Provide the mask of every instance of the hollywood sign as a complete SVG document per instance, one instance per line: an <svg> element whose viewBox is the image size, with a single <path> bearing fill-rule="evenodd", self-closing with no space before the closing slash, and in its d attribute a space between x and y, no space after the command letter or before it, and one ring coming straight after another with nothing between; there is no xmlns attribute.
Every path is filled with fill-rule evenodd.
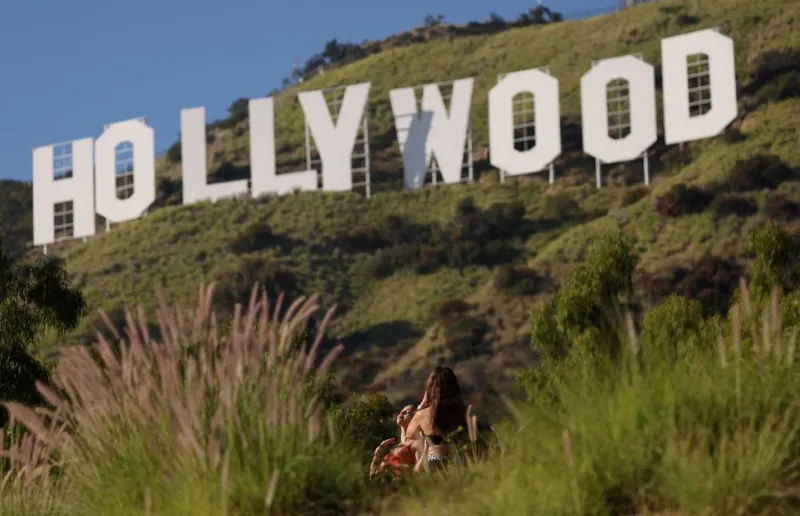
<svg viewBox="0 0 800 516"><path fill-rule="evenodd" d="M307 166L308 170L276 174L274 105L272 97L249 100L251 179L209 184L207 180L206 124L204 107L182 110L180 115L181 133L183 204L241 195L285 194L294 190L317 190L320 173L323 191L350 191L353 187L353 152L357 136L362 129L370 83L347 86L335 122L322 90L299 93L299 101L305 116L308 149L310 133L320 156L321 167ZM83 238L95 235L95 212L113 224L140 218L156 199L154 130L141 120L130 120L108 125L100 137L71 141L71 177L54 178L54 145L35 148L33 155L34 245L46 245L56 240L55 225L71 222L70 238ZM733 40L710 28L661 40L664 132L667 145L716 136L737 116ZM583 151L596 159L600 187L599 166L642 158L657 139L655 72L653 66L634 54L596 61L581 79ZM490 164L510 176L534 173L549 168L562 151L561 142L558 79L539 68L504 74L488 94ZM437 84L391 90L390 99L404 165L404 188L421 188L433 156L445 184L462 182L465 148L471 149L470 113L472 101L473 78L453 81L449 111ZM533 94L532 110L535 114L535 144L522 151L515 146L515 99L521 94ZM624 110L629 133L616 137L610 136L609 84L626 81L627 99ZM121 144L133 149L132 170L127 169L135 186L131 195L121 199L117 190L117 155ZM690 60L700 55L708 65L703 77L690 71ZM699 101L711 106L706 112L691 112ZM417 89L422 89L421 113L418 108ZM362 138L368 157L369 141L365 133ZM71 203L71 213L62 208Z"/></svg>

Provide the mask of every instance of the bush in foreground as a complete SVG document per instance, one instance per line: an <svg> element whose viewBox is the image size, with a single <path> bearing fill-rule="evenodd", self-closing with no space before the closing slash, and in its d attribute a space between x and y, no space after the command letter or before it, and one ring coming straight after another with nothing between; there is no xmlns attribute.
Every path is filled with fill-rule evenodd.
<svg viewBox="0 0 800 516"><path fill-rule="evenodd" d="M761 321L769 337L756 340L759 355L741 347L742 340L735 323L721 343L711 332L703 339L707 353L679 355L674 360L648 359L647 346L674 347L670 339L685 337L659 331L640 341L628 327L629 338L620 357L593 355L589 361L577 346L558 366L532 374L530 378L548 377L533 389L548 388L548 395L535 395L527 404L514 406L519 432L507 446L507 452L491 463L453 481L447 487L419 485L420 496L401 500L399 513L416 514L424 507L428 514L744 514L792 514L800 500L796 482L800 445L800 410L796 402L800 381L793 341L780 333L779 313L772 312ZM673 305L669 311L695 321L698 307Z"/></svg>
<svg viewBox="0 0 800 516"><path fill-rule="evenodd" d="M13 421L30 432L7 448L5 456L12 459L10 472L14 482L3 484L0 509L5 514L19 510L28 515L42 508L7 503L47 504L49 514L258 514L270 510L291 514L340 512L365 496L362 466L353 448L333 442L323 405L318 400L319 382L342 347L335 348L315 367L322 330L311 347L296 346L297 336L317 309L316 298L295 300L284 319L273 318L265 298L258 302L254 290L246 316L237 310L226 339L221 340L211 308L211 289L201 291L198 310L189 314L171 307L160 296L161 343L149 338L143 313L127 312L126 339L117 334L114 343L101 339L93 351L83 347L66 350L53 376L59 393L40 385L43 396L53 408L38 412L15 402L6 404ZM322 322L322 329L332 315L332 310Z"/></svg>

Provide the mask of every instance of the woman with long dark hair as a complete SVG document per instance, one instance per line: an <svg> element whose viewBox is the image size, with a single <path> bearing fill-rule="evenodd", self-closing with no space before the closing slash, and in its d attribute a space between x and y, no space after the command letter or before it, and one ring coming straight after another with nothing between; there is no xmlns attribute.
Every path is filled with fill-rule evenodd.
<svg viewBox="0 0 800 516"><path fill-rule="evenodd" d="M453 447L468 442L466 408L457 378L453 370L448 367L437 366L429 375L422 403L412 419L406 431L406 441L416 441L416 452L422 456L421 463L425 462L434 469L449 460L453 454Z"/></svg>

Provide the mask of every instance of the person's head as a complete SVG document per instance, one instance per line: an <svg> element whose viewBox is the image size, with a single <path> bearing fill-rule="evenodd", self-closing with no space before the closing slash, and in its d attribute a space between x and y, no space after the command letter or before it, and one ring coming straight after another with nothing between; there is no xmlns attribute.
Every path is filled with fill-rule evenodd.
<svg viewBox="0 0 800 516"><path fill-rule="evenodd" d="M408 405L403 407L397 416L396 421L397 426L401 428L407 428L417 408L412 405Z"/></svg>
<svg viewBox="0 0 800 516"><path fill-rule="evenodd" d="M429 375L423 399L424 406L431 408L431 422L433 427L443 434L448 434L455 431L460 427L466 431L466 408L462 398L460 387L454 371L448 367L436 366Z"/></svg>

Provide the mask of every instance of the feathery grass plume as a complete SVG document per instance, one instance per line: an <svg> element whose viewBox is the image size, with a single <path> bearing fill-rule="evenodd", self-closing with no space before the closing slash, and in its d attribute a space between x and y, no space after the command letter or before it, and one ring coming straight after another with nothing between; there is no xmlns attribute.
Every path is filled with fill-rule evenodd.
<svg viewBox="0 0 800 516"><path fill-rule="evenodd" d="M282 295L272 311L267 295L254 287L246 313L237 304L229 329L221 333L211 306L213 285L200 288L198 307L190 312L171 305L161 289L157 292L160 339L152 337L143 310L126 310L126 325L122 334L109 324L113 343L98 332L96 346L66 349L54 372L55 386L63 395L43 385L37 386L52 408L34 410L15 403L6 404L12 421L20 423L30 432L14 449L22 469L20 475L32 481L33 472L63 465L62 477L69 479L70 512L83 514L118 513L146 508L154 513L187 512L197 514L256 513L270 507L311 509L317 503L332 505L351 498L362 490L361 472L349 449L335 444L324 430L322 405L316 400L317 378L323 378L343 346L336 345L318 362L322 340L335 308L326 312L310 347L299 341L318 308L317 296L298 298L282 312ZM19 450L33 448L38 451L21 456Z"/></svg>

